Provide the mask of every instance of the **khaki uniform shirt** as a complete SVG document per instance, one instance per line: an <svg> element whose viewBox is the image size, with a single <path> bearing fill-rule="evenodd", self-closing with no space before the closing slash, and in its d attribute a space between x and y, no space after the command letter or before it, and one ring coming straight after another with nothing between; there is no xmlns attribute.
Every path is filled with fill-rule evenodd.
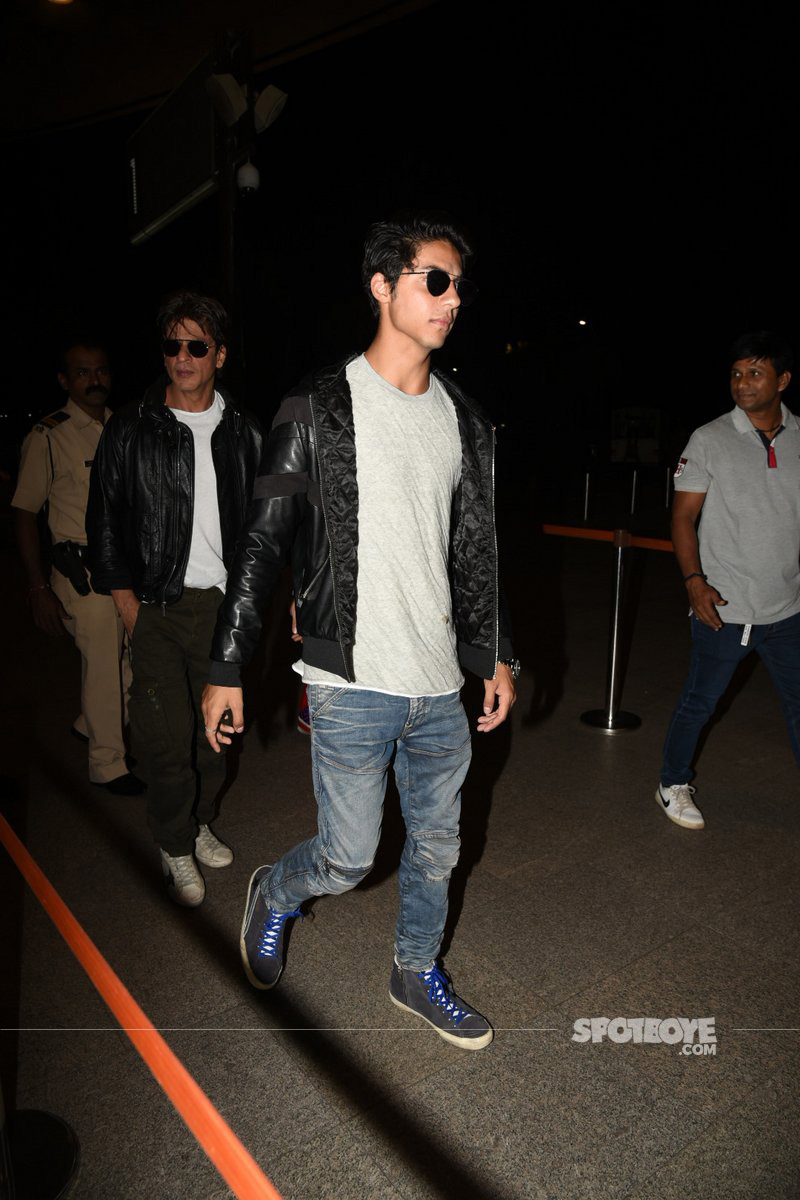
<svg viewBox="0 0 800 1200"><path fill-rule="evenodd" d="M64 407L47 417L33 428L23 443L18 481L11 506L36 514L49 501L48 522L54 542L69 540L86 545L85 516L88 499L90 472L99 439L104 426L68 399ZM107 408L104 412L104 422L111 414Z"/></svg>

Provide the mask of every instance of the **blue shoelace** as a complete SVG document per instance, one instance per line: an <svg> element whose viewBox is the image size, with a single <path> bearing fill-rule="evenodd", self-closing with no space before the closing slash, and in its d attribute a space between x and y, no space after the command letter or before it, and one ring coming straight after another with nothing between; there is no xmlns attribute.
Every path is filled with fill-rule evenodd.
<svg viewBox="0 0 800 1200"><path fill-rule="evenodd" d="M469 1014L469 1010L461 1009L455 1005L449 981L435 964L431 969L418 976L428 985L428 1000L442 1009L445 1014L458 1026Z"/></svg>
<svg viewBox="0 0 800 1200"><path fill-rule="evenodd" d="M288 913L275 913L270 908L268 917L263 926L259 937L257 953L262 956L277 957L278 944L285 922L289 919L304 916L299 909Z"/></svg>

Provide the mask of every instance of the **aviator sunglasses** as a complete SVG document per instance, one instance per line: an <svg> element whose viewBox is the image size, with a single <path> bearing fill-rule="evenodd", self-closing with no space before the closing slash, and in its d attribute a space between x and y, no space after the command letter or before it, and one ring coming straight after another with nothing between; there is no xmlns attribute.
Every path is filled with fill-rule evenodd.
<svg viewBox="0 0 800 1200"><path fill-rule="evenodd" d="M478 289L476 285L464 277L452 276L440 268L430 268L425 270L409 271L402 271L402 275L422 275L426 276L427 289L432 296L437 297L446 293L452 282L460 299L462 306L467 306L473 302L477 295Z"/></svg>
<svg viewBox="0 0 800 1200"><path fill-rule="evenodd" d="M202 359L209 353L210 344L200 339L186 339L168 338L162 340L161 347L163 355L168 358L174 358L179 354L181 345L185 345L191 357L195 359Z"/></svg>

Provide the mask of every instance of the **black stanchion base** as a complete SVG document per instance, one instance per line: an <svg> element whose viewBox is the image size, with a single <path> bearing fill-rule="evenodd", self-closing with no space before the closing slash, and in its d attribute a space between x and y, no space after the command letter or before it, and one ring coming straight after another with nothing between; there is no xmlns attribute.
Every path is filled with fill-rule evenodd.
<svg viewBox="0 0 800 1200"><path fill-rule="evenodd" d="M14 1177L15 1200L60 1200L67 1195L77 1174L80 1157L79 1141L71 1127L58 1117L39 1110L20 1110L8 1116L8 1132Z"/></svg>
<svg viewBox="0 0 800 1200"><path fill-rule="evenodd" d="M634 714L618 710L610 719L608 711L604 710L591 710L581 714L581 722L604 733L613 734L635 730L641 726L641 718Z"/></svg>

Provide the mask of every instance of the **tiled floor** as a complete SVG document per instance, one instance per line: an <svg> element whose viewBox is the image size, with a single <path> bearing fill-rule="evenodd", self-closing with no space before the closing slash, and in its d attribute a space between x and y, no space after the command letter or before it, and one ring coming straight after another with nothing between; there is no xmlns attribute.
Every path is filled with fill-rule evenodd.
<svg viewBox="0 0 800 1200"><path fill-rule="evenodd" d="M668 556L637 552L632 568L636 605L623 703L644 721L639 732L610 738L580 725L580 712L603 704L612 554L604 545L551 542L530 548L537 569L510 580L519 648L526 666L512 728L477 742L466 790L462 863L453 884L446 962L461 991L490 1017L498 1032L491 1048L473 1055L451 1048L387 1001L400 827L391 793L380 860L368 883L347 896L315 903L312 917L293 930L288 969L275 993L259 993L248 986L238 962L238 927L249 872L314 828L307 741L291 728L292 687L276 627L263 664L274 699L248 734L217 828L237 853L231 869L207 873L208 901L196 912L177 909L165 900L140 801L114 799L86 784L82 748L67 735L78 693L72 645L40 641L29 629L23 609L5 599L15 652L0 739L5 773L23 781L23 799L3 807L50 879L151 1019L287 1200L598 1198L749 1200L800 1196L798 1128L800 1048L797 777L776 698L760 665L732 696L727 713L709 732L699 763L698 800L708 824L703 833L680 830L660 815L654 800L660 744L686 665L685 597ZM3 855L7 983L3 1039L6 1106L49 1109L69 1121L80 1138L83 1164L72 1194L85 1200L222 1200L228 1190ZM715 1055L684 1055L679 1045L572 1041L575 1020L596 1017L715 1017Z"/></svg>

